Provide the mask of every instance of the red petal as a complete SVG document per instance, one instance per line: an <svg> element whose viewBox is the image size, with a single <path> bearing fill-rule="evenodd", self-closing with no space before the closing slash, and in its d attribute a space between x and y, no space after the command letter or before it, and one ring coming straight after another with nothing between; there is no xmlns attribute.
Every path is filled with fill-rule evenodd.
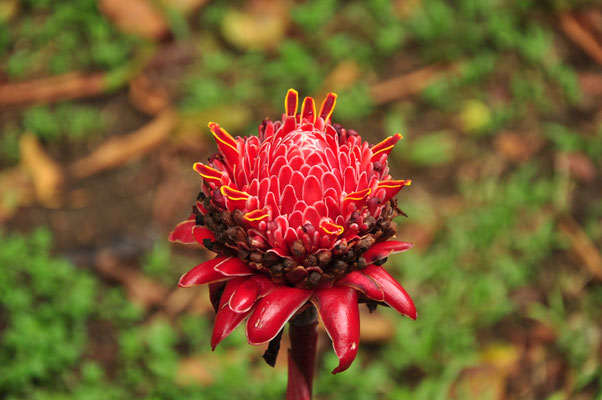
<svg viewBox="0 0 602 400"><path fill-rule="evenodd" d="M416 309L412 300L408 294L398 282L382 267L374 265L370 265L361 271L372 278L383 290L385 297L385 302L402 314L406 315L413 319L416 319Z"/></svg>
<svg viewBox="0 0 602 400"><path fill-rule="evenodd" d="M195 220L185 220L187 221L180 222L175 228L169 235L168 240L172 242L177 242L185 244L189 244L196 243L195 239L193 235L193 229L196 224Z"/></svg>
<svg viewBox="0 0 602 400"><path fill-rule="evenodd" d="M316 202L322 199L322 187L320 182L315 176L311 175L305 180L303 187L303 193L302 198L307 204L311 206Z"/></svg>
<svg viewBox="0 0 602 400"><path fill-rule="evenodd" d="M219 151L222 153L228 165L232 167L232 166L237 164L240 157L236 140L226 131L222 128L217 123L211 122L208 125L213 135L216 140Z"/></svg>
<svg viewBox="0 0 602 400"><path fill-rule="evenodd" d="M384 154L389 154L395 145L399 140L404 137L398 133L385 139L371 148L372 152L371 161L374 161L380 158Z"/></svg>
<svg viewBox="0 0 602 400"><path fill-rule="evenodd" d="M319 112L319 116L326 122L330 117L335 107L336 103L337 95L334 93L328 93L327 97L324 100L322 104Z"/></svg>
<svg viewBox="0 0 602 400"><path fill-rule="evenodd" d="M241 313L249 311L258 298L264 296L275 287L271 279L263 275L256 275L246 280L236 291L230 299L229 306L234 312Z"/></svg>
<svg viewBox="0 0 602 400"><path fill-rule="evenodd" d="M247 323L247 337L250 344L257 345L268 342L274 338L293 314L306 303L311 296L312 291L290 287L280 286L258 302L257 306Z"/></svg>
<svg viewBox="0 0 602 400"><path fill-rule="evenodd" d="M385 300L385 296L383 290L377 285L373 279L364 274L359 271L353 271L340 279L336 281L336 285L344 285L355 289L361 292L368 297L376 301L381 302Z"/></svg>
<svg viewBox="0 0 602 400"><path fill-rule="evenodd" d="M412 181L409 179L407 180L393 180L383 181L379 182L377 186L377 190L382 189L386 192L382 200L384 202L385 202L394 197L403 187L411 185Z"/></svg>
<svg viewBox="0 0 602 400"><path fill-rule="evenodd" d="M249 267L250 266L239 259L235 257L229 257L224 259L214 267L215 270L225 276L233 277L234 276L243 276L252 275L256 272Z"/></svg>
<svg viewBox="0 0 602 400"><path fill-rule="evenodd" d="M233 312L228 305L228 301L239 287L250 278L235 278L227 283L221 298L219 309L215 319L211 342L212 349L214 350L216 346L234 330L245 318L250 312L240 313Z"/></svg>
<svg viewBox="0 0 602 400"><path fill-rule="evenodd" d="M212 242L216 241L215 240L214 234L207 228L200 226L195 226L192 231L194 237L197 242L203 245L204 245L204 239L208 239Z"/></svg>
<svg viewBox="0 0 602 400"><path fill-rule="evenodd" d="M211 182L219 186L221 183L222 173L219 171L209 166L207 166L199 162L198 162L193 165L193 169L203 177L207 182Z"/></svg>
<svg viewBox="0 0 602 400"><path fill-rule="evenodd" d="M288 116L292 116L296 115L297 110L298 106L298 92L292 88L288 90L285 100L285 105L286 115Z"/></svg>
<svg viewBox="0 0 602 400"><path fill-rule="evenodd" d="M303 102L301 110L301 118L306 120L309 122L314 123L316 118L316 109L314 99L310 97L306 97Z"/></svg>
<svg viewBox="0 0 602 400"><path fill-rule="evenodd" d="M195 267L182 276L177 286L184 287L189 287L204 284L218 282L231 279L231 276L226 276L218 271L213 267L229 258L223 257L217 257L213 259L200 264Z"/></svg>
<svg viewBox="0 0 602 400"><path fill-rule="evenodd" d="M377 243L370 248L363 256L366 260L369 265L379 260L381 260L387 257L391 254L406 251L413 247L413 243L404 242L398 241L386 241Z"/></svg>
<svg viewBox="0 0 602 400"><path fill-rule="evenodd" d="M316 306L326 330L332 341L335 352L339 360L339 365L331 372L334 374L344 371L351 365L357 353L360 339L360 329L359 312L357 298L357 293L353 288L342 286L339 286L328 289L316 290L311 300Z"/></svg>

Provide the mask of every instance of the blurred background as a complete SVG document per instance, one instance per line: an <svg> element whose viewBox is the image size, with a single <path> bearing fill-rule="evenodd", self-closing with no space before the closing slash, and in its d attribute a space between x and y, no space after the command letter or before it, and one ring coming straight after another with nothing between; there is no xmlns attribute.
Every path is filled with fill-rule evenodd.
<svg viewBox="0 0 602 400"><path fill-rule="evenodd" d="M204 288L176 289L179 275L210 255L201 249L168 244L166 234L187 215L202 182L190 166L216 150L206 122L215 120L236 136L254 134L263 117L280 118L286 89L292 87L319 100L330 90L340 95L333 119L374 143L398 131L405 135L390 158L394 178L414 180L399 196L399 205L410 218L400 218L399 240L416 242L412 251L390 258L387 266L413 297L420 317L414 322L382 307L372 314L362 311L362 342L357 360L345 374L330 375L337 361L326 334L321 336L316 399L602 399L602 391L602 49L602 7L599 2L571 0L398 0L218 1L196 0L0 0L0 397L7 399L282 399L286 383L285 350L272 370L261 359L264 348L248 346L241 328L211 353L209 340L214 315Z"/></svg>

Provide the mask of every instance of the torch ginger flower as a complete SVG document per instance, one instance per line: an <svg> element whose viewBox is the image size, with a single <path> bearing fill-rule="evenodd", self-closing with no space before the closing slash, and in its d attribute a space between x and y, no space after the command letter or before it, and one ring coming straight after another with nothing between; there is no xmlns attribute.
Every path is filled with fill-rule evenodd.
<svg viewBox="0 0 602 400"><path fill-rule="evenodd" d="M384 303L412 319L416 319L416 308L403 287L381 266L390 254L405 251L412 247L411 243L387 240L396 234L397 228L392 219L401 212L394 197L411 180L395 180L388 174L387 157L402 135L396 134L371 147L357 133L330 122L336 101L336 94L329 93L318 111L312 98L305 97L298 114L298 93L291 88L285 98L285 113L280 121L263 120L257 136L234 138L217 123L208 123L219 150L206 164L196 163L193 168L203 177L203 186L189 219L179 224L170 235L170 240L183 243L199 243L218 254L216 258L200 264L181 277L179 284L182 288L209 283L211 299L217 312L211 343L213 349L247 318L246 333L250 344L257 345L278 340L285 323L308 309L317 309L340 363L332 373L341 372L348 368L356 356L360 337L358 302L364 302L372 307ZM300 367L296 371L289 371L289 378L294 378ZM311 380L312 372L304 378Z"/></svg>

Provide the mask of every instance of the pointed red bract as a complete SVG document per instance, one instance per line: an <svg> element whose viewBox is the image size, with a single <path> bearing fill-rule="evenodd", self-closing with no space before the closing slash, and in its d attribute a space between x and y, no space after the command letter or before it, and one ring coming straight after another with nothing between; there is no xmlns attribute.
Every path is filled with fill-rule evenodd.
<svg viewBox="0 0 602 400"><path fill-rule="evenodd" d="M185 220L187 221L180 222L175 228L168 236L168 240L172 242L177 242L185 244L190 244L197 243L193 234L193 229L196 224L195 220Z"/></svg>
<svg viewBox="0 0 602 400"><path fill-rule="evenodd" d="M214 351L216 346L234 330L246 317L251 312L239 313L233 312L228 305L228 301L236 290L250 278L235 278L227 282L226 286L223 292L218 311L215 321L211 341L211 346Z"/></svg>
<svg viewBox="0 0 602 400"><path fill-rule="evenodd" d="M238 313L248 312L251 308L258 298L264 296L272 290L276 286L271 279L264 275L255 275L246 280L234 293L229 302L229 307L234 311Z"/></svg>
<svg viewBox="0 0 602 400"><path fill-rule="evenodd" d="M362 271L374 280L383 290L385 297L385 302L402 314L416 320L416 308L411 298L402 286L382 267L374 265L370 265Z"/></svg>
<svg viewBox="0 0 602 400"><path fill-rule="evenodd" d="M339 365L331 372L334 374L344 371L349 367L355 358L358 350L360 337L360 329L359 312L357 298L357 292L352 288L344 286L339 286L328 289L322 289L315 292L311 300L315 304L325 328L332 341L333 346L336 354L339 359Z"/></svg>
<svg viewBox="0 0 602 400"><path fill-rule="evenodd" d="M250 344L257 345L267 342L274 338L293 314L308 301L312 294L311 290L300 289L291 287L280 286L259 301L253 313L249 318L247 325L247 337Z"/></svg>
<svg viewBox="0 0 602 400"><path fill-rule="evenodd" d="M386 241L384 242L377 243L370 248L363 256L368 264L374 263L387 257L391 254L406 251L413 247L413 243L410 243L398 241Z"/></svg>
<svg viewBox="0 0 602 400"><path fill-rule="evenodd" d="M336 285L344 285L355 289L361 292L369 298L376 301L381 302L385 300L385 296L383 290L376 284L374 280L366 275L359 271L354 271L344 276L336 282Z"/></svg>
<svg viewBox="0 0 602 400"><path fill-rule="evenodd" d="M215 242L215 237L213 233L208 229L204 227L200 226L194 226L192 230L193 235L195 240L200 244L205 245L205 240L207 239L211 242Z"/></svg>
<svg viewBox="0 0 602 400"><path fill-rule="evenodd" d="M236 276L243 276L252 275L256 272L251 269L248 265L239 259L235 257L228 257L223 259L223 260L214 266L215 270L225 276L233 277Z"/></svg>
<svg viewBox="0 0 602 400"><path fill-rule="evenodd" d="M232 278L232 276L227 276L220 272L215 270L215 266L231 257L217 257L198 265L186 273L180 278L178 286L183 287L190 287L198 285L211 283L228 280Z"/></svg>

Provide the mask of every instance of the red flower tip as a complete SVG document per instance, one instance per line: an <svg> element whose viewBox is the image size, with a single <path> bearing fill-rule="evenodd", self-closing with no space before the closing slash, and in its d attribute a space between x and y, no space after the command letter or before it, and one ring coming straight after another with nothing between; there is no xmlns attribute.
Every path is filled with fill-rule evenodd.
<svg viewBox="0 0 602 400"><path fill-rule="evenodd" d="M298 92L292 88L288 90L285 100L285 105L286 115L289 116L295 116L297 111L298 105Z"/></svg>
<svg viewBox="0 0 602 400"><path fill-rule="evenodd" d="M336 103L337 95L334 93L328 93L322 104L319 112L319 116L326 122L329 120L335 107Z"/></svg>

